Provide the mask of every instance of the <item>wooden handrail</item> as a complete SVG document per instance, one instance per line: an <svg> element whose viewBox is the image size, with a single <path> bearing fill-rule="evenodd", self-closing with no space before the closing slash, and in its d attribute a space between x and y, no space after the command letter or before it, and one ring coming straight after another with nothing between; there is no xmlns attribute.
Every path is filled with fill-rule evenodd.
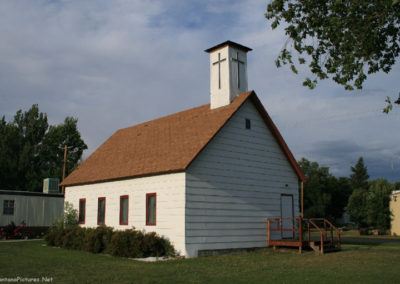
<svg viewBox="0 0 400 284"><path fill-rule="evenodd" d="M301 222L301 218L279 218L273 217L275 218L267 218L267 224L269 224L269 227L268 227L270 231L300 231L300 230L299 226L293 226L296 228L292 229L285 229L281 228L281 221L284 220L290 220L294 221L297 220L300 224ZM271 228L271 221L275 221L276 223L276 228Z"/></svg>
<svg viewBox="0 0 400 284"><path fill-rule="evenodd" d="M340 249L340 231L329 221L323 218L314 218L306 219L298 217L294 218L283 218L275 217L271 218L267 218L267 238L268 246L276 246L279 242L283 245L292 245L294 240L298 244L300 253L301 252L303 245L304 238L303 234L308 232L308 241L306 236L306 242L311 243L311 232L319 232L320 236L320 241L321 247L320 249L321 253L324 253L324 244L330 240L332 244L334 243L333 230L335 230L337 237L337 248ZM283 239L281 240L272 240L272 232L299 232L298 237L296 233L296 238L290 241L292 243L288 243L288 241ZM293 223L293 227L285 228L282 223L286 220L291 220ZM272 223L275 222L276 224Z"/></svg>
<svg viewBox="0 0 400 284"><path fill-rule="evenodd" d="M337 246L339 250L341 247L340 230L332 224L329 220L322 218L312 218L307 220L314 225L317 225L312 221L323 221L325 236L322 235L321 238L324 237L324 238L327 242L328 238L327 232L328 233L326 225L330 226L329 227L330 233L330 240L333 244L334 240L333 235L333 231L334 229L337 235ZM322 238L321 240L321 246L322 244ZM316 230L311 230L314 231Z"/></svg>

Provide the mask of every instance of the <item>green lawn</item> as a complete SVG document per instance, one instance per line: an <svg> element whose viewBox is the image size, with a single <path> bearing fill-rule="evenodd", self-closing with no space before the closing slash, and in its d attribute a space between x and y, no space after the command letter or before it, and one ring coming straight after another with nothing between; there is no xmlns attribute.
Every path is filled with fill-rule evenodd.
<svg viewBox="0 0 400 284"><path fill-rule="evenodd" d="M358 238L366 238L383 239L387 239L400 240L400 238L399 236L383 235L360 235L358 230L348 230L350 231L345 231L341 232L341 236L343 237Z"/></svg>
<svg viewBox="0 0 400 284"><path fill-rule="evenodd" d="M285 282L323 282L394 283L399 281L398 266L400 262L400 244L364 245L343 245L343 252L320 255L316 255L312 252L307 252L300 255L296 250L280 250L274 251L270 249L253 253L192 259L183 259L152 263L145 263L132 260L88 253L80 251L72 251L45 246L43 241L29 241L25 242L0 242L0 278L9 277L52 277L55 283L84 283L88 282L101 283L219 283L262 283L276 281L280 283Z"/></svg>

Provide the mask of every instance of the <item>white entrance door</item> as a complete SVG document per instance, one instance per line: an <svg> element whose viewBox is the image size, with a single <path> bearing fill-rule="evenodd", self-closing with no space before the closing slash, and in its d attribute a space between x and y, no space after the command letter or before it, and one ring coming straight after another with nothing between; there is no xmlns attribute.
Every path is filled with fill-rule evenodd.
<svg viewBox="0 0 400 284"><path fill-rule="evenodd" d="M293 206L293 195L286 195L282 194L281 197L281 218L292 218L294 217ZM281 225L282 229L293 229L294 227L294 220L292 219L283 219ZM294 232L292 231L282 231L282 238L293 238L294 236Z"/></svg>

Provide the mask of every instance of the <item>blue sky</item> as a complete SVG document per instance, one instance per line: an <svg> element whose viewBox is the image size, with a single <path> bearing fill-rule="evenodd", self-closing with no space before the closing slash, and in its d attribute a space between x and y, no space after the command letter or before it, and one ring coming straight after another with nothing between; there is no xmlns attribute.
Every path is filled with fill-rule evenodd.
<svg viewBox="0 0 400 284"><path fill-rule="evenodd" d="M389 116L382 113L386 96L394 96L399 93L400 63L396 64L390 74L381 73L370 76L362 91L349 92L329 81L322 82L312 91L300 85L309 72L301 69L299 75L294 75L286 68L276 69L274 61L286 40L282 29L272 31L264 17L267 1L105 1L8 1L0 1L0 109L0 113L10 120L18 109L28 109L37 102L41 111L47 113L51 124L61 123L67 115L79 118L79 129L89 148L85 153L85 158L118 129L166 115L209 102L209 57L203 50L226 40L231 40L254 49L248 55L249 89L254 89L281 132L296 158L304 157L329 167L335 175L346 176L359 157L363 156L372 178L383 177L400 181L400 108L395 108Z"/></svg>

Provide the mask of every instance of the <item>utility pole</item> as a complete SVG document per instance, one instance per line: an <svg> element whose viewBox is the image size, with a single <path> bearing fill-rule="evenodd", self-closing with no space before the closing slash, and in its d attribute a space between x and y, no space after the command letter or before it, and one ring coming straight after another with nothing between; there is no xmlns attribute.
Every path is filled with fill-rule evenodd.
<svg viewBox="0 0 400 284"><path fill-rule="evenodd" d="M301 185L301 217L303 220L304 216L304 195L303 184L304 184L302 180Z"/></svg>
<svg viewBox="0 0 400 284"><path fill-rule="evenodd" d="M64 181L65 177L66 167L66 163L67 151L67 147L65 144L64 151L64 155L63 170L62 181ZM62 192L64 195L65 191L65 186L62 186Z"/></svg>

